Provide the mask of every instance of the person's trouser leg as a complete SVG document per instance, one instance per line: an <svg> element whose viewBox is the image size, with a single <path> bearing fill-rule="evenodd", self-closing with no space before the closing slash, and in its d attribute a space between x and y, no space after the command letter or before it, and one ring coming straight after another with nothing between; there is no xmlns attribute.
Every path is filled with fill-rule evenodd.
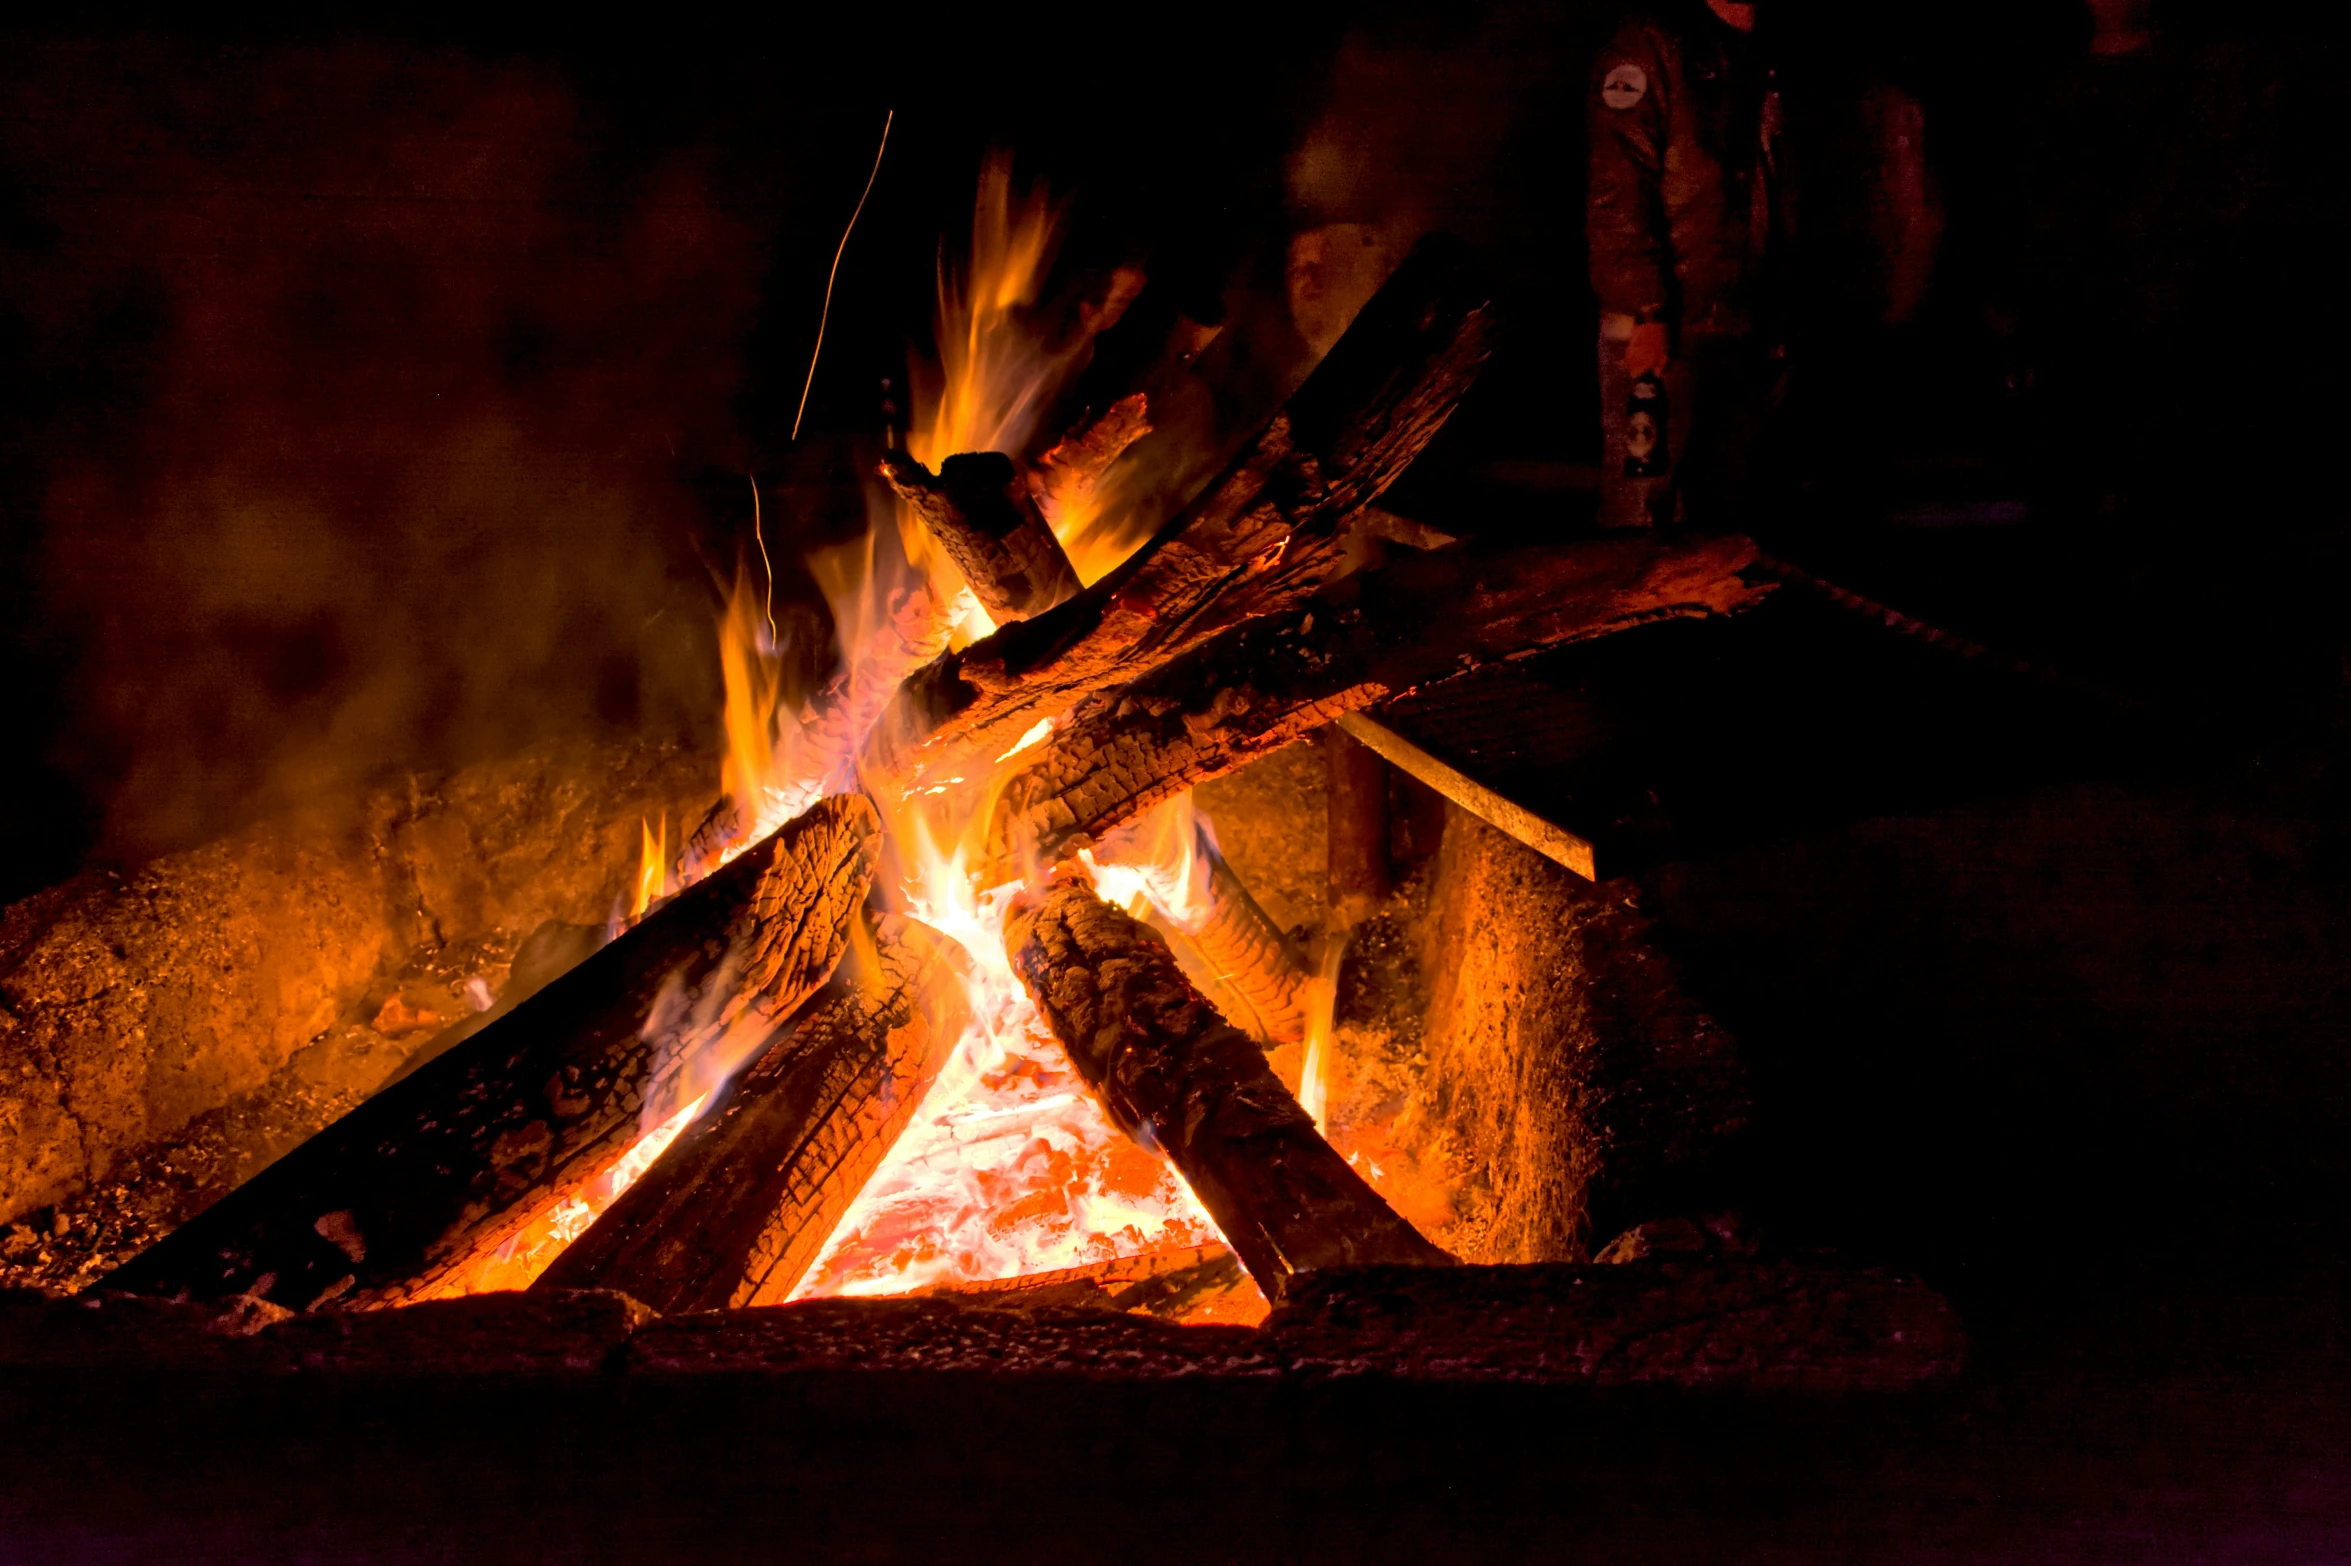
<svg viewBox="0 0 2351 1566"><path fill-rule="evenodd" d="M1605 528L1647 527L1674 521L1673 468L1671 462L1662 476L1626 477L1631 381L1624 368L1624 353L1635 323L1631 316L1603 315L1598 340L1598 366L1602 438L1598 521ZM1667 386L1669 451L1678 460L1682 421L1674 373L1669 369Z"/></svg>

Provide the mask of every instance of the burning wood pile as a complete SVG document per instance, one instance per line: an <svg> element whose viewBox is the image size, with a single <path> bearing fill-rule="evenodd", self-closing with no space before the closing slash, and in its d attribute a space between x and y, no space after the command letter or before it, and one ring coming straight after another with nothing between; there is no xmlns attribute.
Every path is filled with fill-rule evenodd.
<svg viewBox="0 0 2351 1566"><path fill-rule="evenodd" d="M780 728L755 616L743 600L729 647L731 749L722 801L668 866L651 857L635 925L560 980L377 1096L113 1275L110 1289L301 1310L391 1305L498 1289L619 1289L667 1314L839 1294L1037 1287L1191 1302L1236 1283L1231 1257L1276 1305L1309 1273L1340 1265L1451 1263L1339 1155L1267 1064L1266 1048L1303 1039L1326 992L1191 816L1189 790L1384 700L1491 665L1667 618L1730 614L1754 599L1744 539L1637 536L1496 551L1389 548L1377 501L1452 414L1496 343L1496 313L1462 251L1439 239L1414 250L1305 381L1180 511L1119 559L1075 558L1064 540L1097 538L1103 476L1148 424L1148 405L1131 397L1036 457L1013 410L1037 399L952 360L937 416L881 469L916 531L909 576L841 619L842 671ZM991 330L982 299L967 311L967 347ZM988 1162L1006 1130L1018 1130L1019 1160Z"/></svg>

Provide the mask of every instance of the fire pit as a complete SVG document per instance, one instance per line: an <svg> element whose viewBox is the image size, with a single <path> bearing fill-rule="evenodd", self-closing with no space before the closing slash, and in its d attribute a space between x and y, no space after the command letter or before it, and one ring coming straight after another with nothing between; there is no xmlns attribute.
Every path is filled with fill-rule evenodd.
<svg viewBox="0 0 2351 1566"><path fill-rule="evenodd" d="M1452 807L1396 780L1423 827L1391 889L1385 771L1330 726L1410 695L1425 709L1480 671L1665 620L1731 615L1762 597L1745 539L1638 536L1477 550L1384 514L1374 504L1445 423L1494 347L1498 318L1465 253L1440 237L1407 256L1306 379L1171 518L1154 527L1121 509L1122 460L1151 427L1144 393L1050 442L1034 426L1083 343L1048 339L1006 302L1033 297L1050 214L1013 204L1000 168L984 183L970 273L942 291L942 371L908 447L881 460L892 506L854 559L827 560L842 665L806 703L784 704L773 617L745 574L722 622L727 744L720 799L672 852L651 825L610 941L539 992L500 1009L98 1283L93 1321L137 1322L136 1342L255 1368L389 1367L411 1353L560 1369L991 1368L1132 1377L1265 1374L1898 1387L1949 1373L1959 1341L1939 1300L1907 1280L1758 1258L1732 1221L1705 1218L1706 1173L1744 1123L1744 1083L1730 1041L1678 993L1621 896L1588 888L1590 849L1366 720L1351 730L1452 795ZM1310 921L1276 923L1221 847L1196 794L1254 765L1297 773L1302 756L1318 784L1235 838L1294 843L1326 814L1334 896Z"/></svg>

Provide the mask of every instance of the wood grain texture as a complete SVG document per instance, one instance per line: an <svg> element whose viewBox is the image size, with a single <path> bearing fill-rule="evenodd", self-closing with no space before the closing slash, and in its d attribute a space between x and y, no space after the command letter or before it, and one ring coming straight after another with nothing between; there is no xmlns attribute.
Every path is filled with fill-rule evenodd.
<svg viewBox="0 0 2351 1566"><path fill-rule="evenodd" d="M999 624L1026 619L1076 595L1080 586L1075 570L1047 524L1011 456L995 452L967 453L945 457L937 475L905 452L891 452L882 459L880 473L952 559L983 608Z"/></svg>
<svg viewBox="0 0 2351 1566"><path fill-rule="evenodd" d="M1737 612L1763 595L1738 575L1754 551L1743 537L1677 538L1646 535L1483 554L1447 549L1337 582L1300 607L1252 623L1145 678L1085 701L995 793L989 843L1005 865L1055 862L1184 790L1301 739L1341 715L1471 669L1662 620Z"/></svg>
<svg viewBox="0 0 2351 1566"><path fill-rule="evenodd" d="M1383 1262L1440 1266L1452 1261L1394 1212L1322 1137L1246 1035L1226 1022L1183 976L1172 953L1150 929L1102 900L1085 881L1068 879L1017 902L1005 936L1013 966L1074 1065L1122 1131L1167 1155L1191 1186L1267 1297L1278 1304L1298 1276L1319 1268Z"/></svg>
<svg viewBox="0 0 2351 1566"><path fill-rule="evenodd" d="M298 1310L325 1303L390 1304L427 1295L614 1164L637 1139L665 1052L649 1021L658 1004L720 1016L754 1005L784 1016L826 980L846 946L848 919L869 888L880 823L870 803L854 794L827 800L664 907L500 1021L366 1103L115 1273L105 1286L135 1292L211 1299L250 1293Z"/></svg>
<svg viewBox="0 0 2351 1566"><path fill-rule="evenodd" d="M1395 480L1441 428L1491 353L1496 334L1494 308L1461 247L1439 237L1417 247L1288 402L1191 503L1114 572L1062 605L940 658L909 680L865 747L867 776L907 788L977 772L1037 725L1095 691L1125 683L1246 620L1281 610L1309 596L1345 563L1345 526Z"/></svg>
<svg viewBox="0 0 2351 1566"><path fill-rule="evenodd" d="M722 1308L788 1292L896 1139L958 1040L964 1015L960 950L942 935L898 916L886 916L825 989L809 1000L715 1108L689 1127L624 1195L539 1278L534 1289L616 1289L665 1313Z"/></svg>

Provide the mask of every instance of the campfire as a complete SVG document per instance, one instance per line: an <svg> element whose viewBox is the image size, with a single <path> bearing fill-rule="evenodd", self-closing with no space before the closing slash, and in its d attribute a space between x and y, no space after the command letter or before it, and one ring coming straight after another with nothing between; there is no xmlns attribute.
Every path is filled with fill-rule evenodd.
<svg viewBox="0 0 2351 1566"><path fill-rule="evenodd" d="M665 1313L925 1291L1049 1301L1081 1292L1180 1321L1250 1322L1325 1268L1455 1261L1399 1211L1416 1207L1401 1165L1322 1133L1340 930L1310 951L1251 897L1191 790L1394 699L1575 642L1671 618L1730 614L1756 598L1744 539L1640 536L1480 551L1384 514L1376 503L1455 411L1501 329L1467 253L1437 237L1407 255L1279 410L1230 452L1184 454L1214 475L1164 522L1137 496L1149 393L1127 395L1063 431L1039 428L1137 279L1059 315L1040 308L1055 218L993 166L984 180L968 263L941 287L938 364L905 447L882 458L883 508L863 544L810 562L832 599L840 666L806 701L786 701L768 572L742 573L721 622L727 746L718 804L676 844L652 822L616 938L557 981L340 1120L107 1279L111 1289L304 1311L390 1306L497 1290L614 1289ZM1412 747L1358 716L1353 730L1407 760Z"/></svg>

